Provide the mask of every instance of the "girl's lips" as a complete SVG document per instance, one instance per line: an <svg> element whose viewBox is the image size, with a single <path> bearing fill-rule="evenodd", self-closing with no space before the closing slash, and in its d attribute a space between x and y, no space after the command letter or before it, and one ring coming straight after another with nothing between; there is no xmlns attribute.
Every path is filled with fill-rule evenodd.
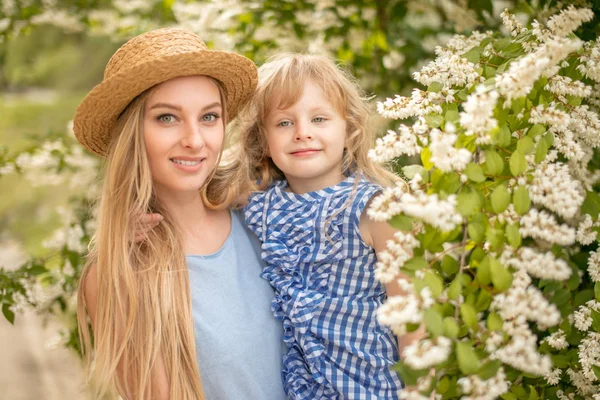
<svg viewBox="0 0 600 400"><path fill-rule="evenodd" d="M317 153L321 151L322 150L316 149L303 149L301 150L295 151L291 153L292 156L299 157L303 157L312 155Z"/></svg>

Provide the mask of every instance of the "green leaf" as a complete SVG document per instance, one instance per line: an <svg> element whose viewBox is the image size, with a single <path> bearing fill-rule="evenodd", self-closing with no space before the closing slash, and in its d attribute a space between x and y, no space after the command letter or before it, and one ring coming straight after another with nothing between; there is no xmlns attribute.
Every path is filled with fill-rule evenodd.
<svg viewBox="0 0 600 400"><path fill-rule="evenodd" d="M424 118L428 126L432 128L438 128L442 125L444 121L443 117L437 114L431 114L424 117Z"/></svg>
<svg viewBox="0 0 600 400"><path fill-rule="evenodd" d="M10 323L14 325L15 316L14 312L10 309L10 304L6 303L5 303L3 304L2 305L2 311L4 316Z"/></svg>
<svg viewBox="0 0 600 400"><path fill-rule="evenodd" d="M529 384L530 394L527 400L538 400L538 395L536 390L534 386L530 385Z"/></svg>
<svg viewBox="0 0 600 400"><path fill-rule="evenodd" d="M438 311L433 308L428 308L424 313L424 318L426 327L433 337L436 337L444 334L444 322L442 316Z"/></svg>
<svg viewBox="0 0 600 400"><path fill-rule="evenodd" d="M456 277L449 286L447 294L450 300L454 300L458 299L462 291L462 285L460 281L459 277Z"/></svg>
<svg viewBox="0 0 600 400"><path fill-rule="evenodd" d="M423 183L427 183L429 180L429 174L428 172L423 166L419 165L409 165L402 168L402 170L403 174L409 179L413 179L418 173L423 179Z"/></svg>
<svg viewBox="0 0 600 400"><path fill-rule="evenodd" d="M461 58L465 58L466 59L470 62L476 65L479 61L481 56L482 49L478 47L473 47L467 52L463 54L462 54Z"/></svg>
<svg viewBox="0 0 600 400"><path fill-rule="evenodd" d="M444 336L448 337L449 338L457 338L459 334L460 330L459 326L456 320L452 317L447 317L443 319L444 331Z"/></svg>
<svg viewBox="0 0 600 400"><path fill-rule="evenodd" d="M513 176L518 176L522 174L527 168L527 163L526 159L524 155L520 150L514 151L509 160L509 164L510 170Z"/></svg>
<svg viewBox="0 0 600 400"><path fill-rule="evenodd" d="M600 367L596 365L592 365L592 369L596 377L596 378L600 380Z"/></svg>
<svg viewBox="0 0 600 400"><path fill-rule="evenodd" d="M487 285L492 282L491 281L491 277L490 260L489 256L486 256L481 262L477 268L477 280L483 285Z"/></svg>
<svg viewBox="0 0 600 400"><path fill-rule="evenodd" d="M440 92L443 88L443 84L439 82L433 82L428 86L427 91L430 92Z"/></svg>
<svg viewBox="0 0 600 400"><path fill-rule="evenodd" d="M540 135L546 131L546 127L544 125L540 124L535 124L528 130L527 135L527 136L534 137Z"/></svg>
<svg viewBox="0 0 600 400"><path fill-rule="evenodd" d="M512 137L510 128L505 124L503 124L499 130L496 137L496 144L501 147L507 147L510 145Z"/></svg>
<svg viewBox="0 0 600 400"><path fill-rule="evenodd" d="M600 313L594 310L591 310L592 326L592 327L596 332L600 331Z"/></svg>
<svg viewBox="0 0 600 400"><path fill-rule="evenodd" d="M593 192L587 192L586 197L582 205L581 210L582 215L589 214L594 220L597 219L600 212L600 197L597 193Z"/></svg>
<svg viewBox="0 0 600 400"><path fill-rule="evenodd" d="M597 301L600 301L600 282L596 282L594 288L595 297Z"/></svg>
<svg viewBox="0 0 600 400"><path fill-rule="evenodd" d="M518 214L522 215L528 212L531 206L531 202L528 189L524 186L518 186L513 192L513 203L515 210Z"/></svg>
<svg viewBox="0 0 600 400"><path fill-rule="evenodd" d="M516 248L521 247L520 246L522 242L522 238L519 229L519 225L518 223L514 223L506 226L505 231L506 237L509 244L511 246L516 249Z"/></svg>
<svg viewBox="0 0 600 400"><path fill-rule="evenodd" d="M456 122L460 119L458 110L447 110L445 114L445 120L449 122Z"/></svg>
<svg viewBox="0 0 600 400"><path fill-rule="evenodd" d="M535 146L533 141L531 137L527 136L526 136L517 141L517 150L521 151L523 154L527 154L531 153L534 149Z"/></svg>
<svg viewBox="0 0 600 400"><path fill-rule="evenodd" d="M481 367L477 372L477 374L481 379L486 380L487 380L495 376L502 364L499 360L494 360L487 362L483 365Z"/></svg>
<svg viewBox="0 0 600 400"><path fill-rule="evenodd" d="M510 195L505 185L501 184L495 188L491 195L491 202L492 210L496 213L500 213L506 210L506 209L510 203Z"/></svg>
<svg viewBox="0 0 600 400"><path fill-rule="evenodd" d="M491 279L493 284L495 288L501 291L505 291L511 286L513 277L509 270L502 265L496 258L490 257L490 265Z"/></svg>
<svg viewBox="0 0 600 400"><path fill-rule="evenodd" d="M477 299L475 303L475 309L478 311L483 311L487 310L492 301L492 297L490 293L485 289L481 289L478 294Z"/></svg>
<svg viewBox="0 0 600 400"><path fill-rule="evenodd" d="M492 150L487 150L485 153L485 161L484 165L486 169L487 174L492 176L496 176L501 174L504 169L504 162L502 158L496 151Z"/></svg>
<svg viewBox="0 0 600 400"><path fill-rule="evenodd" d="M464 342L457 342L456 346L458 365L461 372L466 375L470 375L476 372L480 367L480 361L472 345L468 343Z"/></svg>
<svg viewBox="0 0 600 400"><path fill-rule="evenodd" d="M476 326L478 321L477 318L476 312L474 308L471 304L466 303L462 303L460 307L460 313L463 320L467 326L472 327Z"/></svg>
<svg viewBox="0 0 600 400"><path fill-rule="evenodd" d="M480 165L473 163L469 163L466 167L464 172L469 179L474 182L480 183L486 180L486 177L484 176L482 167Z"/></svg>
<svg viewBox="0 0 600 400"><path fill-rule="evenodd" d="M534 159L535 163L538 164L543 161L546 157L549 149L550 147L545 140L540 140L538 143Z"/></svg>
<svg viewBox="0 0 600 400"><path fill-rule="evenodd" d="M399 214L389 219L389 224L396 229L402 231L409 232L413 230L412 218L403 214Z"/></svg>
<svg viewBox="0 0 600 400"><path fill-rule="evenodd" d="M459 268L460 268L459 265L458 261L451 257L447 255L442 259L441 265L442 271L448 275L452 275L458 272Z"/></svg>
<svg viewBox="0 0 600 400"><path fill-rule="evenodd" d="M426 268L428 265L427 261L421 256L417 256L409 260L404 264L402 268L408 270L414 271Z"/></svg>
<svg viewBox="0 0 600 400"><path fill-rule="evenodd" d="M500 228L494 228L488 227L486 234L486 238L490 245L492 251L498 251L503 248L505 241L504 230Z"/></svg>
<svg viewBox="0 0 600 400"><path fill-rule="evenodd" d="M496 331L501 331L503 327L503 321L501 317L496 313L494 312L490 312L487 319L487 326L489 330Z"/></svg>
<svg viewBox="0 0 600 400"><path fill-rule="evenodd" d="M421 160L422 164L426 170L430 170L433 166L433 164L430 160L432 154L430 148L426 147L422 149L421 154Z"/></svg>
<svg viewBox="0 0 600 400"><path fill-rule="evenodd" d="M418 379L419 378L425 375L429 372L428 369L419 370L415 370L411 368L407 365L401 361L397 362L392 368L398 372L404 384L411 386L416 384Z"/></svg>
<svg viewBox="0 0 600 400"><path fill-rule="evenodd" d="M427 285L430 288L433 299L439 297L443 290L443 282L441 278L434 272L430 270L425 273L424 279Z"/></svg>
<svg viewBox="0 0 600 400"><path fill-rule="evenodd" d="M480 243L484 241L485 237L485 233L486 229L484 224L482 222L478 221L472 221L468 224L467 229L470 238L476 243Z"/></svg>
<svg viewBox="0 0 600 400"><path fill-rule="evenodd" d="M468 217L480 211L482 206L480 198L477 192L472 191L458 193L457 198L457 209L462 216Z"/></svg>

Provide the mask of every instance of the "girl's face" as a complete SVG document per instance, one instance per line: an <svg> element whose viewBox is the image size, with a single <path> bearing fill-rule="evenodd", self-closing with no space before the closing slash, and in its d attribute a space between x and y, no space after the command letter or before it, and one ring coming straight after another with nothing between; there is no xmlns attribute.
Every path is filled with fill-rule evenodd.
<svg viewBox="0 0 600 400"><path fill-rule="evenodd" d="M284 174L292 191L299 193L304 193L321 189L341 182L344 178L342 170L342 160L346 137L346 121L333 106L322 89L309 80L304 84L303 93L295 104L285 109L274 108L267 116L265 123L268 150L267 154Z"/></svg>
<svg viewBox="0 0 600 400"><path fill-rule="evenodd" d="M215 167L223 144L224 130L220 92L216 83L206 76L189 76L176 78L157 85L147 99L145 105L143 127L144 136L152 177L158 194L173 194L177 192L197 192L203 185Z"/></svg>

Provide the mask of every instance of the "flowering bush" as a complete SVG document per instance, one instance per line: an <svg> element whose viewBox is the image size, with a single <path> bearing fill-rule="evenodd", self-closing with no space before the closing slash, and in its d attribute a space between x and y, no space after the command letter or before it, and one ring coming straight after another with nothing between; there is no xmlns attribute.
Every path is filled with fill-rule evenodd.
<svg viewBox="0 0 600 400"><path fill-rule="evenodd" d="M508 35L475 32L469 36L455 36L446 47L436 49L437 58L413 75L427 90L415 89L410 97L397 96L378 104L379 114L397 120L411 119L413 124L404 124L380 138L369 156L380 162L392 162L400 157L419 155L421 163L402 167L406 181L386 190L371 206L368 215L377 220L386 220L400 230L381 255L377 273L382 283L396 279L400 270L413 278L399 281L406 295L390 297L378 311L379 320L399 335L425 324L427 337L407 347L397 370L412 389L403 393L405 399L449 398L476 399L600 399L600 255L598 244L600 198L594 190L600 178L598 150L600 143L600 42L583 42L572 33L595 15L589 10L569 7L542 23L535 21L527 28L506 10L502 16Z"/></svg>

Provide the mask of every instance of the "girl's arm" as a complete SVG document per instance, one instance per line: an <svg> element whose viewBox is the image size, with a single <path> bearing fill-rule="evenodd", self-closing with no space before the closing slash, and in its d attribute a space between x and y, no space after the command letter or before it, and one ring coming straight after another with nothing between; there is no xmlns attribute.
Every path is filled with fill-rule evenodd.
<svg viewBox="0 0 600 400"><path fill-rule="evenodd" d="M92 327L92 331L96 332L97 298L98 293L97 270L97 265L93 264L87 273L84 278L84 294L86 309L89 316ZM154 392L153 400L170 400L170 387L163 361L159 355L152 376L153 393ZM125 360L122 359L117 367L118 380L122 380L123 370L125 367ZM125 400L131 400L136 398L134 393L120 393ZM121 385L124 387L127 385Z"/></svg>
<svg viewBox="0 0 600 400"><path fill-rule="evenodd" d="M363 239L366 243L373 247L377 255L386 248L386 241L393 239L393 235L397 232L391 225L386 222L375 222L368 217L366 212L367 206L361 216L359 226L360 232ZM425 335L425 328L422 324L417 330L398 337L398 348L400 357L402 358L404 348L416 340L423 338ZM387 296L402 295L404 293L397 283L396 278L393 281L385 285ZM402 278L410 280L409 276L399 273L397 278Z"/></svg>

